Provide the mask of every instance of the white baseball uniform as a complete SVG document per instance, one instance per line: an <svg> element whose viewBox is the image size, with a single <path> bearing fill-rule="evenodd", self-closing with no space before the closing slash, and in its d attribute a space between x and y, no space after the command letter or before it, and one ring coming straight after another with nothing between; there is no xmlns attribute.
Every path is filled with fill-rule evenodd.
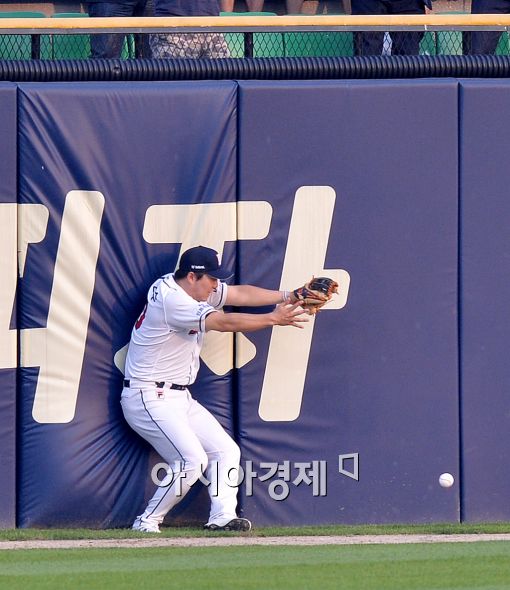
<svg viewBox="0 0 510 590"><path fill-rule="evenodd" d="M208 488L211 501L209 523L223 526L236 517L237 489L227 477L233 468L238 472L240 460L240 449L211 413L194 399L186 387L194 382L199 368L199 357L205 333L205 319L211 313L215 313L225 304L228 286L220 281L207 302L198 302L188 295L175 281L172 274L157 279L149 289L146 306L133 328L126 360L125 378L130 382L123 390L121 400L124 415L130 426L153 446L169 466L168 476L152 497L140 518L145 522L159 525L169 510L179 502L203 472L207 480L215 483ZM171 385L182 387L175 390Z"/></svg>

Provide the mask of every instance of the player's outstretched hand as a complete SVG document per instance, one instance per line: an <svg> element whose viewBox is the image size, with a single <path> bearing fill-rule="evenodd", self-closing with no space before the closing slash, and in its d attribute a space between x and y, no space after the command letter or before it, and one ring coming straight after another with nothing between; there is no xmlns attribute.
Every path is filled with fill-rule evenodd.
<svg viewBox="0 0 510 590"><path fill-rule="evenodd" d="M309 321L310 320L306 317L307 313L301 306L299 302L293 303L295 304L283 303L277 305L272 313L275 320L275 325L286 326L292 326L300 328L304 328L301 324Z"/></svg>

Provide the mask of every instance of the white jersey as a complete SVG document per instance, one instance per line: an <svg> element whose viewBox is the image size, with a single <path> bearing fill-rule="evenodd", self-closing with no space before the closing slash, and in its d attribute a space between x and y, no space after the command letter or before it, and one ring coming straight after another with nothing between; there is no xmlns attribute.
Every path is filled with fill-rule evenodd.
<svg viewBox="0 0 510 590"><path fill-rule="evenodd" d="M163 381L181 385L190 385L195 381L199 366L199 358L205 332L205 319L211 313L221 308L225 304L228 288L225 283L218 282L218 287L205 302L198 302L186 293L175 281L172 274L168 274L155 281L149 289L146 306L136 322L132 332L126 359L125 378L133 380L147 382Z"/></svg>

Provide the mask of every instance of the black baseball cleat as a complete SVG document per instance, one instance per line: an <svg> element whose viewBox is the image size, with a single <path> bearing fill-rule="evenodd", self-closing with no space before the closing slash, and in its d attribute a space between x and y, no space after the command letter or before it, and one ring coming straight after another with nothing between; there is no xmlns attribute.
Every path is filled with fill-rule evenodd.
<svg viewBox="0 0 510 590"><path fill-rule="evenodd" d="M252 527L251 523L248 519L244 518L234 518L226 524L222 526L213 523L204 525L204 529L211 531L232 531L245 532L250 531Z"/></svg>

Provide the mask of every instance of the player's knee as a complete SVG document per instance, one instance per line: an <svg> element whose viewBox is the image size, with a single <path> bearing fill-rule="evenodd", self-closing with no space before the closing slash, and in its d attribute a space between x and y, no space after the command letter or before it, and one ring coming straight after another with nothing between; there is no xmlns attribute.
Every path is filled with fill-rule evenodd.
<svg viewBox="0 0 510 590"><path fill-rule="evenodd" d="M226 462L230 464L235 465L239 464L241 455L240 449L235 440L229 439L223 447L220 452L221 459Z"/></svg>
<svg viewBox="0 0 510 590"><path fill-rule="evenodd" d="M240 462L241 454L240 447L233 441L231 442L233 443L231 446L230 453L232 457L232 460L236 462L234 463L238 463Z"/></svg>
<svg viewBox="0 0 510 590"><path fill-rule="evenodd" d="M204 472L208 465L208 457L205 451L197 452L195 453L186 460L185 472L186 470L188 479L192 479L196 480Z"/></svg>

